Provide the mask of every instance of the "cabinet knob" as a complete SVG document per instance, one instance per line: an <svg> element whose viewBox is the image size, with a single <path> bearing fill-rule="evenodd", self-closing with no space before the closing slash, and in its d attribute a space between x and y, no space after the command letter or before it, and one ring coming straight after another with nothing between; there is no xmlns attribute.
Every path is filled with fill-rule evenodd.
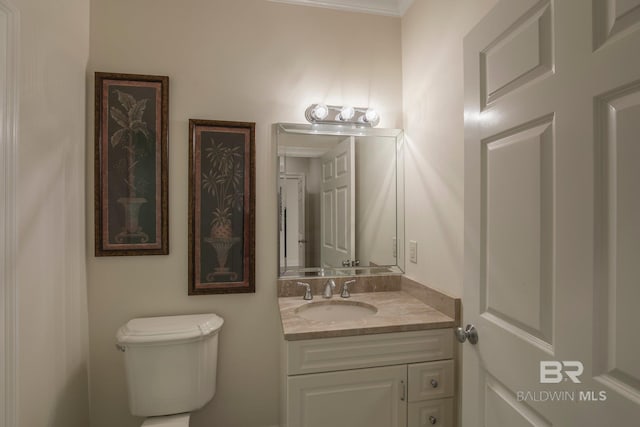
<svg viewBox="0 0 640 427"><path fill-rule="evenodd" d="M433 416L429 416L429 421L431 425L435 425L437 422L437 418L436 418Z"/></svg>
<svg viewBox="0 0 640 427"><path fill-rule="evenodd" d="M432 379L430 382L430 383L433 388L437 388L438 386L438 381L436 379Z"/></svg>

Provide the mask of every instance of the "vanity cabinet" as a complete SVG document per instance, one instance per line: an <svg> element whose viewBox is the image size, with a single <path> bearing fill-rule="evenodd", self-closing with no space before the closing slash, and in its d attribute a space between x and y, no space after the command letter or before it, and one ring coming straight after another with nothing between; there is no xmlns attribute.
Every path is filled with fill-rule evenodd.
<svg viewBox="0 0 640 427"><path fill-rule="evenodd" d="M449 328L420 331L399 332L332 338L323 338L283 342L283 369L285 376L283 383L283 425L289 427L419 427L426 426L453 427L454 366L453 359L453 331Z"/></svg>

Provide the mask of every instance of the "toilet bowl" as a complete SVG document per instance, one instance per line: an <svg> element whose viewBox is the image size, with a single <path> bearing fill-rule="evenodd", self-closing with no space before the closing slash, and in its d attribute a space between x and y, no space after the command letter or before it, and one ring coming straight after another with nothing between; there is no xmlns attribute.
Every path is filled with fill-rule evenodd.
<svg viewBox="0 0 640 427"><path fill-rule="evenodd" d="M147 417L142 426L147 427L189 427L190 412L200 409L212 399L216 390L217 357L218 351L218 333L224 322L222 318L214 314L171 316L132 319L119 329L117 335L118 348L124 352L124 358L130 410L133 415Z"/></svg>

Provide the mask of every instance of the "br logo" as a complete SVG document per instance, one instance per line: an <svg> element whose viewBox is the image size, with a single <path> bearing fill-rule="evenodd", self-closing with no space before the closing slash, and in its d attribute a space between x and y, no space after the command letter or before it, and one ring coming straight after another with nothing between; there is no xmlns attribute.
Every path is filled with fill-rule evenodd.
<svg viewBox="0 0 640 427"><path fill-rule="evenodd" d="M578 377L583 373L584 368L582 362L578 361L540 361L540 383L561 383L565 378L565 376L575 383L582 383Z"/></svg>

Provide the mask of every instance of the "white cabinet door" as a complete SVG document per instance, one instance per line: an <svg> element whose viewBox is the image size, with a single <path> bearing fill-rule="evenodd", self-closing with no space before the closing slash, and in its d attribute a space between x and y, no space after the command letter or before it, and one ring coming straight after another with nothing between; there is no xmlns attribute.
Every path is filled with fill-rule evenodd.
<svg viewBox="0 0 640 427"><path fill-rule="evenodd" d="M406 383L407 365L394 366L295 376L288 376L287 417L289 427L405 427L407 420Z"/></svg>

